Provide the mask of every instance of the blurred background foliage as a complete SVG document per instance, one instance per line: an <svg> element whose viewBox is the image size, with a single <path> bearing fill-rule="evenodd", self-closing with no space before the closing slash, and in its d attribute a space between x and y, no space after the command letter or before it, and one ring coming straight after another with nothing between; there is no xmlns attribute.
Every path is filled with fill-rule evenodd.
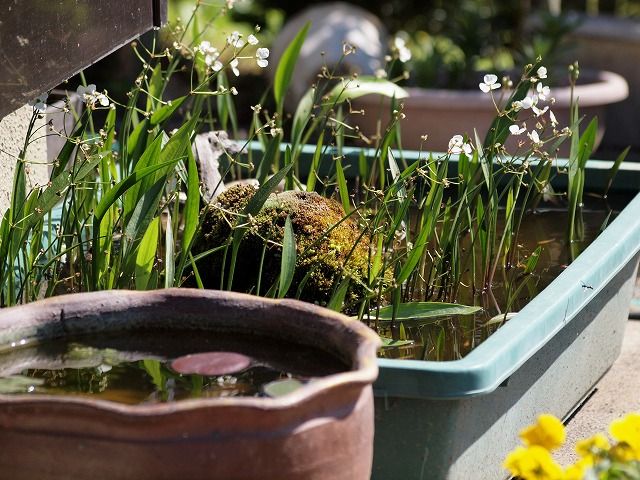
<svg viewBox="0 0 640 480"><path fill-rule="evenodd" d="M610 15L640 18L640 0L353 0L349 2L361 6L381 18L389 33L405 35L414 59L405 66L395 64L391 69L390 78L401 76L403 68L411 71L409 83L425 86L448 88L477 87L478 72L506 72L533 61L539 54L548 65L571 60L571 43L562 43L567 33L580 24L580 15ZM287 20L303 9L322 2L318 0L303 2L291 0L235 0L225 16L219 10L231 1L200 1L200 5L196 24L189 30L206 29L206 33L197 40L209 40L214 45L222 45L227 35L236 29L247 36L259 25L261 46L269 46ZM140 70L140 63L129 47L124 47L88 69L86 75L88 81L108 90L113 98L126 99L126 94ZM264 101L263 93L270 84L258 67L247 70L248 61L240 76L228 79L242 93L235 98L240 124L251 119L251 106ZM196 0L169 0L169 27L160 32L160 42L171 47L171 28L190 17ZM166 98L174 98L185 94L189 83L177 75ZM61 87L74 91L79 82L77 76ZM155 34L151 31L139 40L150 47ZM193 40L193 33L187 31L186 42Z"/></svg>

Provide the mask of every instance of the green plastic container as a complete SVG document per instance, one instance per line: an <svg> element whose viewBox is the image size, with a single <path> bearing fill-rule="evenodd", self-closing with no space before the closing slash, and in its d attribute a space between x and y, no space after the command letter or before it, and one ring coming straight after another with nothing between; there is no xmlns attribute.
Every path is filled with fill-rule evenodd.
<svg viewBox="0 0 640 480"><path fill-rule="evenodd" d="M477 348L461 360L443 362L379 359L380 375L374 386L376 414L373 480L497 480L508 476L501 466L503 459L519 442L517 433L544 411L566 419L582 402L619 355L637 271L640 247L640 193L602 234L560 275L520 312ZM617 191L636 192L640 191L640 163L622 164L616 180ZM613 162L593 160L588 163L586 178L587 189L602 190ZM358 149L345 149L345 165L352 165L347 171L357 171ZM419 152L403 152L408 163L418 158ZM302 160L306 160L315 147L305 147ZM328 158L336 152L326 152Z"/></svg>

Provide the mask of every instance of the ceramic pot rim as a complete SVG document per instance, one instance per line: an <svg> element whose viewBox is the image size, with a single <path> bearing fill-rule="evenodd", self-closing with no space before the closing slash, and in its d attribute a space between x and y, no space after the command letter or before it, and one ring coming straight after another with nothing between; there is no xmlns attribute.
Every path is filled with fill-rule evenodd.
<svg viewBox="0 0 640 480"><path fill-rule="evenodd" d="M37 328L62 323L60 333L65 334L64 319L76 315L97 317L104 311L122 311L149 308L161 308L168 303L179 302L204 302L217 309L228 309L244 305L255 313L262 313L268 318L281 312L288 318L298 315L309 317L326 327L328 340L332 335L348 336L350 341L340 346L351 359L351 370L326 376L305 384L294 392L275 398L238 397L189 399L168 403L129 405L83 397L38 395L0 395L0 403L38 406L71 404L122 415L144 417L169 415L204 409L242 408L264 410L281 410L299 406L326 396L337 390L352 389L360 390L370 384L377 378L378 370L376 352L380 345L380 338L361 322L321 307L291 299L273 300L240 293L181 288L171 288L162 290L144 291L115 290L65 295L6 309L0 310L0 345L20 339L33 338ZM62 335L41 335L42 339L55 339ZM133 314L144 315L144 310ZM117 327L106 331L119 331Z"/></svg>
<svg viewBox="0 0 640 480"><path fill-rule="evenodd" d="M402 100L405 104L405 109L420 108L427 108L453 110L488 110L495 113L495 109L490 95L483 93L479 89L471 90L434 89L415 87L407 87L409 97ZM586 70L581 73L589 82L577 85L574 91L574 98L578 99L580 107L602 106L621 101L627 98L629 94L629 89L626 80L619 74L607 71L592 71ZM556 107L564 108L570 106L571 96L571 89L567 87L553 87L551 91ZM366 95L357 101L368 105L380 103L379 95ZM501 89L495 95L496 100L500 98Z"/></svg>

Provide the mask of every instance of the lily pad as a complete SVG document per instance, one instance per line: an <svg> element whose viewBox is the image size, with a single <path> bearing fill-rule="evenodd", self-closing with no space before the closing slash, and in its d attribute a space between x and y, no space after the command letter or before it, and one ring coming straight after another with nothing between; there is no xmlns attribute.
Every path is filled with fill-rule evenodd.
<svg viewBox="0 0 640 480"><path fill-rule="evenodd" d="M20 375L14 375L3 378L0 378L0 394L28 393L30 387L33 387L44 384L44 380Z"/></svg>
<svg viewBox="0 0 640 480"><path fill-rule="evenodd" d="M263 390L265 394L271 397L279 397L293 392L302 387L303 383L301 381L291 378L286 378L288 379L277 380L269 383L263 386Z"/></svg>
<svg viewBox="0 0 640 480"><path fill-rule="evenodd" d="M208 376L215 376L235 373L243 370L247 368L251 365L252 361L250 357L233 352L216 351L218 352L211 352L191 354L175 359L171 364L172 369L177 372L183 374L196 374Z"/></svg>

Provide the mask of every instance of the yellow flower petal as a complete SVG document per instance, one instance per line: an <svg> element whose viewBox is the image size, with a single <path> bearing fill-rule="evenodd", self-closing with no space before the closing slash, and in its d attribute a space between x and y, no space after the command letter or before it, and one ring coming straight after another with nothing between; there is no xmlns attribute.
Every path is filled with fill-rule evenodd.
<svg viewBox="0 0 640 480"><path fill-rule="evenodd" d="M592 459L603 451L609 449L610 445L608 439L604 434L599 433L591 437L577 442L575 449L580 457Z"/></svg>
<svg viewBox="0 0 640 480"><path fill-rule="evenodd" d="M621 442L611 448L609 452L610 456L616 461L623 463L629 462L637 458L637 454L629 445L624 442Z"/></svg>
<svg viewBox="0 0 640 480"><path fill-rule="evenodd" d="M521 431L520 436L524 443L529 446L539 446L548 450L552 450L559 447L564 443L566 436L563 424L554 415L544 414L538 417L537 423Z"/></svg>
<svg viewBox="0 0 640 480"><path fill-rule="evenodd" d="M565 470L563 480L583 480L585 472L593 465L589 460L585 459L579 459L575 464L568 466Z"/></svg>
<svg viewBox="0 0 640 480"><path fill-rule="evenodd" d="M518 447L508 455L504 462L503 466L509 470L511 474L525 480L561 480L564 476L564 471L555 461L548 450L539 446L535 445L526 448Z"/></svg>
<svg viewBox="0 0 640 480"><path fill-rule="evenodd" d="M626 443L636 454L640 454L640 414L636 413L632 413L625 416L624 418L616 420L611 423L609 431L612 436L620 442Z"/></svg>

